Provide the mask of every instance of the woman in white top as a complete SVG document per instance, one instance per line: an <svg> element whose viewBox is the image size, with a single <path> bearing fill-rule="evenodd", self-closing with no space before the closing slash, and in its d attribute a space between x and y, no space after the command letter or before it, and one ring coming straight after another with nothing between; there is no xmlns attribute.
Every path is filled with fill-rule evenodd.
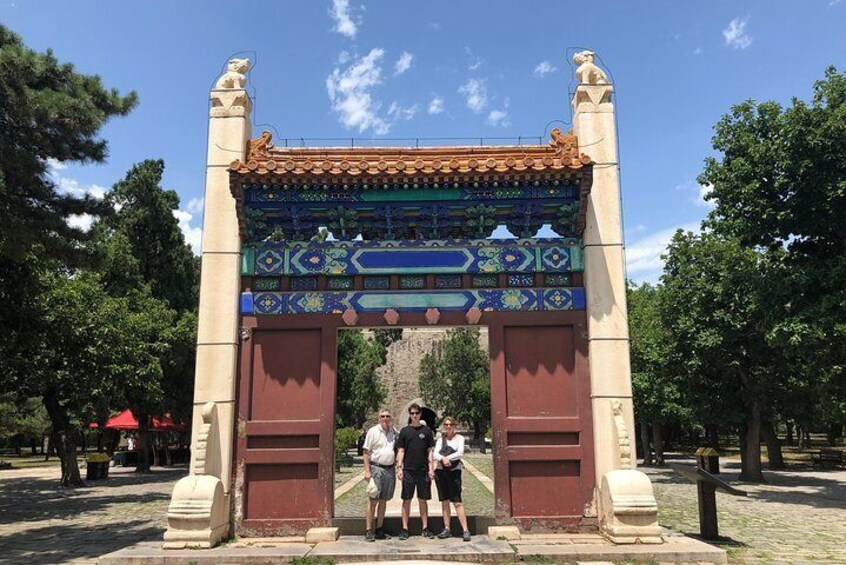
<svg viewBox="0 0 846 565"><path fill-rule="evenodd" d="M462 466L461 458L464 453L465 438L456 432L455 420L448 415L443 421L444 432L438 437L434 449L434 456L437 463L435 473L435 478L442 509L444 524L444 529L437 535L441 539L451 538L450 524L451 520L450 505L452 501L463 532L463 541L470 541L471 537L461 496L462 486L461 482Z"/></svg>

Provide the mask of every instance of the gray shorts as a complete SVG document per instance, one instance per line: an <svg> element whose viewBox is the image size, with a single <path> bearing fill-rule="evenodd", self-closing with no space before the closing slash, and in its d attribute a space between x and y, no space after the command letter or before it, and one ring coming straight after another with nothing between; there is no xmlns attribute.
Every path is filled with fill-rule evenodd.
<svg viewBox="0 0 846 565"><path fill-rule="evenodd" d="M394 467L387 469L373 465L371 465L371 475L375 483L379 490L379 495L375 500L389 500L393 498L396 484L396 472Z"/></svg>

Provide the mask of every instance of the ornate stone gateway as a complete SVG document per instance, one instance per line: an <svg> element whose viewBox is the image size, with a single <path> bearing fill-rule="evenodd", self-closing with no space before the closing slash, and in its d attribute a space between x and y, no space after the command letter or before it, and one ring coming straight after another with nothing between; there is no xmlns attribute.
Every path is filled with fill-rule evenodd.
<svg viewBox="0 0 846 565"><path fill-rule="evenodd" d="M281 535L332 524L337 331L343 327L484 325L489 329L496 482L496 520L525 527L578 527L596 516L605 535L619 542L661 542L650 482L634 469L629 436L632 420L618 180L611 87L588 51L578 55L580 83L574 101L576 135L553 130L548 145L493 147L373 148L276 148L268 131L251 141L244 61L235 60L212 93L199 325L192 474L177 485L169 512L165 547L211 546L227 535ZM499 225L505 225L517 239L488 239ZM534 238L543 224L551 225L560 238ZM590 146L590 157L579 150L579 141Z"/></svg>

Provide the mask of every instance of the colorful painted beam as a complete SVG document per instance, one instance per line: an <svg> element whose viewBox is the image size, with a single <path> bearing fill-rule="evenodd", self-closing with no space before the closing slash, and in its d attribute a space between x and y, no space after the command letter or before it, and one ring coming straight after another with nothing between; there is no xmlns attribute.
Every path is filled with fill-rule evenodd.
<svg viewBox="0 0 846 565"><path fill-rule="evenodd" d="M430 308L437 308L442 311L466 311L475 306L483 311L556 311L585 309L585 295L583 287L573 288L542 288L522 289L460 290L450 291L424 290L412 292L404 291L294 292L244 292L241 296L241 314L246 315L273 315L319 313L342 313L348 309L361 313L380 313L390 308L400 312L423 312Z"/></svg>
<svg viewBox="0 0 846 565"><path fill-rule="evenodd" d="M473 273L528 273L537 272L556 273L583 271L582 247L571 240L472 240L468 241L406 241L382 243L369 242L297 243L264 244L244 247L242 254L242 274L246 276L268 276L418 274Z"/></svg>

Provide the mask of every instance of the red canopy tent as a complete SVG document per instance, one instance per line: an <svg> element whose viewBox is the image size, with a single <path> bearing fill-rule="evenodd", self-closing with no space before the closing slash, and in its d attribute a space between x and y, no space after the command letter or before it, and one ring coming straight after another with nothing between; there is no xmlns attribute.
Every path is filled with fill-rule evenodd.
<svg viewBox="0 0 846 565"><path fill-rule="evenodd" d="M127 430L138 430L139 426L137 420L130 410L127 409L107 420L105 427L110 429ZM185 427L184 423L175 424L168 413L160 417L151 417L150 431L183 431Z"/></svg>

